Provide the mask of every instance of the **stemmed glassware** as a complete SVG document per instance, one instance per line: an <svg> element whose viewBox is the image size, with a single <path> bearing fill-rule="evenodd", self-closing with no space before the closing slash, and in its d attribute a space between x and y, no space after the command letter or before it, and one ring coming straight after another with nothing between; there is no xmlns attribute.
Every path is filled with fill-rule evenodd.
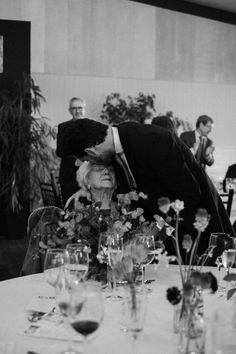
<svg viewBox="0 0 236 354"><path fill-rule="evenodd" d="M145 260L140 264L142 271L142 286L145 282L145 267L149 264L154 260L155 255L154 250L155 252L155 242L154 237L153 235L139 234L138 234L136 235L137 239L137 243L143 245L147 252L147 256Z"/></svg>
<svg viewBox="0 0 236 354"><path fill-rule="evenodd" d="M222 255L222 262L223 266L226 270L227 274L231 273L230 272L230 270L233 266L235 262L235 255L236 249L235 238L232 237L231 240L230 248L225 250L224 251Z"/></svg>
<svg viewBox="0 0 236 354"><path fill-rule="evenodd" d="M226 233L222 233L218 232L220 233L212 233L210 236L209 247L213 248L212 249L213 255L214 258L214 253L216 253L215 256L217 256L216 261L217 267L218 265L219 274L220 276L220 269L222 264L225 269L226 269L227 274L228 274L235 261L235 254L236 250L235 239L236 238L230 237L230 235ZM226 289L224 285L223 287L221 283L218 287L218 292L220 296L224 295ZM220 277L218 277L218 283L222 282L221 281Z"/></svg>
<svg viewBox="0 0 236 354"><path fill-rule="evenodd" d="M84 280L89 268L89 256L87 251L87 247L83 244L79 243L81 244L68 244L66 247L64 258L65 258L65 274L67 279L68 285L69 283L71 287L78 284L81 280Z"/></svg>
<svg viewBox="0 0 236 354"><path fill-rule="evenodd" d="M117 300L121 299L121 296L117 295L116 279L114 274L113 269L116 263L122 259L123 253L123 237L118 234L112 234L108 236L108 263L112 270L113 288L113 294L110 299Z"/></svg>
<svg viewBox="0 0 236 354"><path fill-rule="evenodd" d="M72 290L70 304L70 313L69 320L70 324L74 330L82 335L84 340L84 353L87 353L87 340L92 334L98 330L103 320L104 311L103 310L103 304L101 292L99 286L93 283L86 283L85 286L78 286Z"/></svg>
<svg viewBox="0 0 236 354"><path fill-rule="evenodd" d="M64 263L64 250L62 249L58 249L54 248L56 249L48 249L46 253L44 264L44 274L47 282L51 285L55 287L58 277L59 276L61 267L63 267Z"/></svg>
<svg viewBox="0 0 236 354"><path fill-rule="evenodd" d="M105 263L106 267L106 275L105 284L102 285L102 290L104 290L110 293L112 289L112 272L111 268L109 264L108 257L108 249L109 233L105 232L102 232L99 237L98 252L102 261L102 263ZM109 295L108 295L109 297L111 296Z"/></svg>

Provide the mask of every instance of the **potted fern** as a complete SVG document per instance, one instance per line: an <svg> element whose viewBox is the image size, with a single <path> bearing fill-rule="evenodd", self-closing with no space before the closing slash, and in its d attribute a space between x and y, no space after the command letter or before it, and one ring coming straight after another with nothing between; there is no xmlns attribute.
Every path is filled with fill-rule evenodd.
<svg viewBox="0 0 236 354"><path fill-rule="evenodd" d="M5 226L5 230L7 238L22 238L26 232L26 225L28 216L30 209L30 204L37 196L39 179L46 179L52 159L52 151L49 145L49 140L56 137L56 133L49 125L46 118L41 116L40 111L41 102L45 100L40 89L29 75L23 75L21 79L16 80L13 91L0 91L0 148L1 152L0 157L0 202L3 215L5 220L9 220Z"/></svg>

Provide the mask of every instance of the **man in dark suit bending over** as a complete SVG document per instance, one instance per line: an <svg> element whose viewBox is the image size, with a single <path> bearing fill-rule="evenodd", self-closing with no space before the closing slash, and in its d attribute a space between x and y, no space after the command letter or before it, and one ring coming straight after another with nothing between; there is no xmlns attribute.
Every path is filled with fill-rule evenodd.
<svg viewBox="0 0 236 354"><path fill-rule="evenodd" d="M193 237L197 234L192 225L198 208L206 208L212 218L205 234L201 239L200 248L202 253L208 245L210 232L227 232L233 236L234 233L222 202L216 190L205 172L199 165L190 151L179 138L172 135L165 129L152 125L143 125L133 122L129 122L112 127L89 119L75 120L65 133L63 140L68 152L81 159L86 159L98 162L113 163L116 171L120 192L127 192L133 189L144 192L149 197L143 203L146 219L152 219L153 215L158 212L157 200L161 197L169 197L171 201L179 199L184 201L185 208L182 214L183 220L182 225L183 233L189 232Z"/></svg>

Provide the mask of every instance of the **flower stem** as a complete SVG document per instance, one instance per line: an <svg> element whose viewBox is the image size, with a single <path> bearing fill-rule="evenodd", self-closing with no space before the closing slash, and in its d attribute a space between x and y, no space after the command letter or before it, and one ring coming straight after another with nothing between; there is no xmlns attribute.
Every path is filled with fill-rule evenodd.
<svg viewBox="0 0 236 354"><path fill-rule="evenodd" d="M188 271L187 278L188 280L190 275L191 270L191 266L195 258L196 251L198 247L199 242L201 234L201 231L199 231L192 248L190 256Z"/></svg>

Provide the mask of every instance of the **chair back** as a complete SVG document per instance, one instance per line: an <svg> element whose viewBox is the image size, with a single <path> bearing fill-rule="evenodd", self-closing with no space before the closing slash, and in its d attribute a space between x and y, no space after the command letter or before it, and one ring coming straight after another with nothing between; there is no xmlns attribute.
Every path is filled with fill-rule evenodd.
<svg viewBox="0 0 236 354"><path fill-rule="evenodd" d="M47 182L40 182L40 188L43 202L44 206L54 206L58 207L62 209L64 208L64 204L63 203L61 189L58 177L55 176L55 171L51 171L50 175L51 179L51 181L46 183Z"/></svg>
<svg viewBox="0 0 236 354"><path fill-rule="evenodd" d="M220 193L220 197L221 197L223 204L224 204L229 217L230 217L232 206L234 193L234 189L229 189L228 192L222 193Z"/></svg>

